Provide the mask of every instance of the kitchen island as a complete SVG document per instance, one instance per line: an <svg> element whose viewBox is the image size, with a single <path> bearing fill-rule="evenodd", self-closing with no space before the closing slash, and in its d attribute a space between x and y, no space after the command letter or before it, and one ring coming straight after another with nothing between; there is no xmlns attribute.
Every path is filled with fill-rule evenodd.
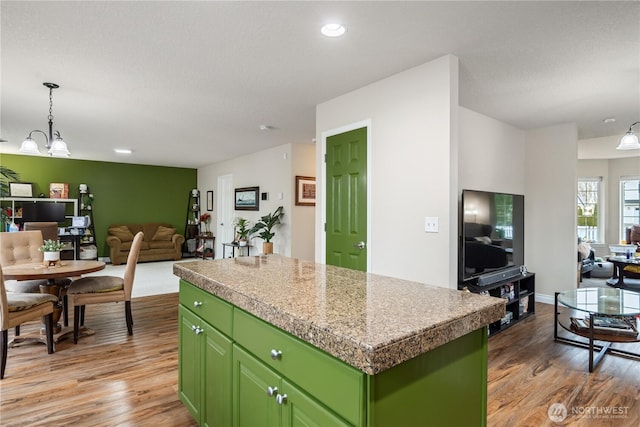
<svg viewBox="0 0 640 427"><path fill-rule="evenodd" d="M180 289L179 395L201 425L348 425L367 426L442 425L481 426L486 424L487 350L487 325L504 316L505 304L501 299L274 255L176 263L173 272L181 278Z"/></svg>

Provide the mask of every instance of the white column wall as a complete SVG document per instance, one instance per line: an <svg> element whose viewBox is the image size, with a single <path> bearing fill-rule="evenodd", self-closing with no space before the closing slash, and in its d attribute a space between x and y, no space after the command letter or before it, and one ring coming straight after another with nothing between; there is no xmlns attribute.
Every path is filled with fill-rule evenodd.
<svg viewBox="0 0 640 427"><path fill-rule="evenodd" d="M575 123L526 131L525 196L525 263L528 269L536 273L536 294L538 300L549 303L553 303L554 292L575 288L577 284L576 190L577 128Z"/></svg>
<svg viewBox="0 0 640 427"><path fill-rule="evenodd" d="M322 133L370 119L372 153L368 171L371 175L371 234L368 239L371 263L370 272L423 282L444 287L457 288L457 169L458 59L449 55L400 73L319 105L316 116L316 138L321 143ZM320 262L325 259L321 251L324 231L320 218L324 204L323 195L319 190L317 199L316 232L316 260ZM439 217L439 233L424 233L425 216ZM316 173L322 180L324 171L322 144L318 143Z"/></svg>

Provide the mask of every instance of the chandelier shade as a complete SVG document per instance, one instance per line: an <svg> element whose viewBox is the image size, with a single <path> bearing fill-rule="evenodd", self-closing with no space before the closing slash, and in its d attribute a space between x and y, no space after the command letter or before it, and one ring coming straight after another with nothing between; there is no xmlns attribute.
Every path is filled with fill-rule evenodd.
<svg viewBox="0 0 640 427"><path fill-rule="evenodd" d="M35 133L41 133L45 138L45 147L49 156L62 157L69 157L71 153L68 148L66 143L62 138L59 131L53 129L53 120L52 109L53 101L52 97L53 89L59 88L59 85L54 83L44 82L43 85L49 88L49 104L48 127L48 134L40 130L32 130L22 143L19 152L23 154L36 155L41 154L37 144L32 136Z"/></svg>
<svg viewBox="0 0 640 427"><path fill-rule="evenodd" d="M619 145L615 148L618 150L629 150L640 149L640 143L638 137L632 130L633 126L640 124L640 121L639 121L632 124L629 129L626 133L621 139Z"/></svg>

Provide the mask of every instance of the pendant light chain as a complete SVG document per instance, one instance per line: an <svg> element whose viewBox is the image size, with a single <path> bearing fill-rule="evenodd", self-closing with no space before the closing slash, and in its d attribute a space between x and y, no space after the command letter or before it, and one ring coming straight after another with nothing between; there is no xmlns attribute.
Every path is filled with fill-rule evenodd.
<svg viewBox="0 0 640 427"><path fill-rule="evenodd" d="M49 98L50 98L49 114L48 118L51 122L53 120L52 109L52 105L53 103L52 98L52 94L53 88L50 87L50 94Z"/></svg>

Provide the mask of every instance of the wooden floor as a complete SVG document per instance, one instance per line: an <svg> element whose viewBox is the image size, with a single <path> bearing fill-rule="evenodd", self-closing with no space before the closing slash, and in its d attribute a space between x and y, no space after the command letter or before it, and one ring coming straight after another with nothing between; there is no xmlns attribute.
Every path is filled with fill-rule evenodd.
<svg viewBox="0 0 640 427"><path fill-rule="evenodd" d="M97 334L82 338L76 346L69 340L58 343L55 354L47 355L45 345L23 345L9 350L5 379L0 382L0 426L192 426L196 425L177 397L177 293L133 299L134 336L127 336L123 304L105 304L87 307L86 322ZM536 315L489 339L488 426L599 426L636 427L640 425L640 361L607 355L594 373L588 374L587 350L555 342L552 338L553 306L536 304ZM553 423L548 416L549 405L562 402L569 412L564 423ZM23 328L23 335L38 328L36 323ZM625 348L640 352L640 344L627 344ZM615 411L617 418L601 413Z"/></svg>

